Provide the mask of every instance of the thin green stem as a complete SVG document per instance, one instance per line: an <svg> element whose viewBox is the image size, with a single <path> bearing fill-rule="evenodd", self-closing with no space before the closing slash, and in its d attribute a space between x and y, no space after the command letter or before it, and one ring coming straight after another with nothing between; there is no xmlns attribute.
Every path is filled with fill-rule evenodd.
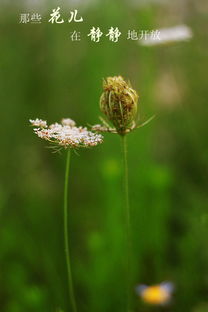
<svg viewBox="0 0 208 312"><path fill-rule="evenodd" d="M68 278L69 297L71 302L72 310L73 312L77 312L77 308L76 303L74 291L72 276L71 264L70 259L69 245L68 232L68 187L69 175L70 163L70 159L71 153L69 148L67 151L66 164L65 175L64 194L64 233L65 251L67 268Z"/></svg>
<svg viewBox="0 0 208 312"><path fill-rule="evenodd" d="M122 135L124 136L121 136L122 144L123 161L124 175L124 187L125 207L126 228L126 234L127 254L127 260L126 258L127 266L126 271L127 277L127 312L131 311L131 290L132 292L131 285L131 278L132 280L131 271L131 266L132 262L131 258L132 256L131 235L131 227L130 214L129 193L128 172L127 148L127 144L126 135Z"/></svg>

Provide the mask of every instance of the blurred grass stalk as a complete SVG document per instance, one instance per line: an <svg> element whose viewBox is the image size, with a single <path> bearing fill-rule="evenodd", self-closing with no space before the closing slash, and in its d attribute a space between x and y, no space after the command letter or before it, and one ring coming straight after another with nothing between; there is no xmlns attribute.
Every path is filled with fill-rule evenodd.
<svg viewBox="0 0 208 312"><path fill-rule="evenodd" d="M69 248L68 229L68 187L69 175L70 165L71 153L70 149L67 150L66 163L65 175L64 194L64 233L65 251L67 268L68 280L69 293L69 297L71 302L72 310L73 312L77 312L77 308L74 290L72 275L71 265Z"/></svg>

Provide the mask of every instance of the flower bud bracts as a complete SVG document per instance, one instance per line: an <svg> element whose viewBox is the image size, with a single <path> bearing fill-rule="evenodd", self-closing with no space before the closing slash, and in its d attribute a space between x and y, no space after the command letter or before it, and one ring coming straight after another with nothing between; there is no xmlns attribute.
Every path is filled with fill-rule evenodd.
<svg viewBox="0 0 208 312"><path fill-rule="evenodd" d="M138 96L135 90L131 87L130 83L127 83L120 75L115 77L109 77L104 80L103 87L103 93L100 99L100 108L102 112L106 115L109 121L113 124L118 134L123 135L128 132L128 130L135 126L135 122L137 115L137 110Z"/></svg>

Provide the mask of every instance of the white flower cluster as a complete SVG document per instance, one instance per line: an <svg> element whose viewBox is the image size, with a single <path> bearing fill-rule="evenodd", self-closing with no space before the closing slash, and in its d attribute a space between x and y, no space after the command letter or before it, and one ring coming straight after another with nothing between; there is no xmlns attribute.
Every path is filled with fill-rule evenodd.
<svg viewBox="0 0 208 312"><path fill-rule="evenodd" d="M47 127L47 122L40 119L30 120L32 125L39 128L34 128L35 134L39 137L53 143L57 144L66 148L70 148L89 147L95 146L103 142L103 136L99 134L94 133L90 131L88 131L86 127L76 127L76 123L72 120L67 118L68 119L62 119L61 123L54 123Z"/></svg>

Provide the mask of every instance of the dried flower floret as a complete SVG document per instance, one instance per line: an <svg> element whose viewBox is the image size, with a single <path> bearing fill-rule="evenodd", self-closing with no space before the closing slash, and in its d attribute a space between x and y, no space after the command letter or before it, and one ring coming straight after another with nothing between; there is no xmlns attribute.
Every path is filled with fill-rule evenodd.
<svg viewBox="0 0 208 312"><path fill-rule="evenodd" d="M75 121L69 118L64 118L61 120L61 124L65 126L71 126L72 127L76 125Z"/></svg>
<svg viewBox="0 0 208 312"><path fill-rule="evenodd" d="M115 128L111 128L104 125L97 124L97 125L92 126L92 131L102 132L106 132L117 133L117 132Z"/></svg>

